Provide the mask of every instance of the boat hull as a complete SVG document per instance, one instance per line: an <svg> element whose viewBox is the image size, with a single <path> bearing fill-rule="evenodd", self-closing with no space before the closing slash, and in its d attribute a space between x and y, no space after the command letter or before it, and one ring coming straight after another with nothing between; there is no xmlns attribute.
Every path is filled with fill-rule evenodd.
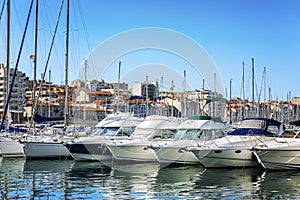
<svg viewBox="0 0 300 200"><path fill-rule="evenodd" d="M23 145L17 141L13 140L9 138L1 138L0 141L0 155L3 157L13 158L18 157L23 157L25 156L23 148Z"/></svg>
<svg viewBox="0 0 300 200"><path fill-rule="evenodd" d="M125 145L109 145L110 150L114 158L115 159L121 161L127 161L146 162L158 162L158 160L154 151L154 150L149 147L149 145L145 144L127 144L129 145L123 144Z"/></svg>
<svg viewBox="0 0 300 200"><path fill-rule="evenodd" d="M196 164L200 164L200 162L198 158L191 152L188 151L183 148L179 147L164 147L156 149L155 148L155 152L157 156L160 163L167 164L192 164L190 165Z"/></svg>
<svg viewBox="0 0 300 200"><path fill-rule="evenodd" d="M70 152L75 161L101 161L110 160L112 159L112 155L109 150L106 144L102 143L75 143L71 144L65 144L66 147Z"/></svg>
<svg viewBox="0 0 300 200"><path fill-rule="evenodd" d="M71 158L71 155L67 148L61 143L59 142L24 142L24 152L27 160L28 159L58 159Z"/></svg>
<svg viewBox="0 0 300 200"><path fill-rule="evenodd" d="M263 166L268 170L277 170L290 169L299 170L300 168L300 148L294 149L289 148L285 149L256 149L255 151L257 155L259 160L261 161Z"/></svg>
<svg viewBox="0 0 300 200"><path fill-rule="evenodd" d="M207 168L236 168L251 167L255 167L259 166L259 164L256 158L253 153L250 149L245 149L241 148L235 149L225 149L219 148L217 149L209 149L193 150L193 152L197 157L202 165Z"/></svg>

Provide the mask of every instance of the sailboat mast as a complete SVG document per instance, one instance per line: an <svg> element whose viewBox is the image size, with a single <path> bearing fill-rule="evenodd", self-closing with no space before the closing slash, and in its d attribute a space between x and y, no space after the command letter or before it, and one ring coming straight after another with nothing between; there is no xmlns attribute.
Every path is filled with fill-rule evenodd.
<svg viewBox="0 0 300 200"><path fill-rule="evenodd" d="M184 97L183 95L184 99L184 117L187 117L187 96L186 92L187 94L186 89L186 70L184 70L184 79L183 86L184 94L183 92Z"/></svg>
<svg viewBox="0 0 300 200"><path fill-rule="evenodd" d="M243 102L245 98L245 83L244 68L244 60L242 63L242 98Z"/></svg>
<svg viewBox="0 0 300 200"><path fill-rule="evenodd" d="M33 93L32 98L34 104L35 101L36 84L36 80L37 62L37 46L38 30L38 0L36 0L35 17L35 23L34 40L34 54L32 58L33 62ZM33 105L32 108L32 116L33 118L34 107Z"/></svg>
<svg viewBox="0 0 300 200"><path fill-rule="evenodd" d="M263 109L264 117L266 117L266 112L265 108L267 104L266 103L266 67L264 67L264 73L263 71L264 77L264 105Z"/></svg>
<svg viewBox="0 0 300 200"><path fill-rule="evenodd" d="M10 98L9 97L9 88L10 72L10 0L7 0L7 46L6 51L7 55L6 66L6 99ZM3 114L4 116L4 113Z"/></svg>
<svg viewBox="0 0 300 200"><path fill-rule="evenodd" d="M244 119L244 109L245 93L245 75L244 71L245 73L244 66L244 60L242 63L242 102L241 111L242 109L241 115L241 119Z"/></svg>
<svg viewBox="0 0 300 200"><path fill-rule="evenodd" d="M10 0L7 0L7 47L6 45L7 49L6 48L7 58L6 63L7 69L6 73L7 77L6 75L7 79L6 82L7 86L7 90L6 92L8 95L9 81L9 76L10 72L9 74L10 58Z"/></svg>
<svg viewBox="0 0 300 200"><path fill-rule="evenodd" d="M254 117L254 103L255 105L254 98L254 58L252 58L252 117Z"/></svg>
<svg viewBox="0 0 300 200"><path fill-rule="evenodd" d="M84 109L83 118L85 122L86 118L86 95L87 91L86 86L87 76L86 78L87 70L87 60L85 60L84 75Z"/></svg>
<svg viewBox="0 0 300 200"><path fill-rule="evenodd" d="M68 108L68 59L69 41L69 0L67 0L66 3L66 45L65 62L65 101L64 118L64 130L66 130L67 126Z"/></svg>
<svg viewBox="0 0 300 200"><path fill-rule="evenodd" d="M120 90L120 79L121 65L121 61L119 61L118 66L118 79L117 88L118 86L117 95L117 113L119 111L119 107L120 101L119 102Z"/></svg>

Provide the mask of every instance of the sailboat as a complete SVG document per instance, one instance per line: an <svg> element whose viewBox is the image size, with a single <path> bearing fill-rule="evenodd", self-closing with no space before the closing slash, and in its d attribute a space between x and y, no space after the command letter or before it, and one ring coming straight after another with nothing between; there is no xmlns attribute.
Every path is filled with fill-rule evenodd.
<svg viewBox="0 0 300 200"><path fill-rule="evenodd" d="M42 133L39 135L30 135L21 142L24 144L24 150L26 159L56 159L71 158L71 154L68 150L63 144L66 138L59 134L57 135L49 135L47 136ZM66 51L66 69L68 65L68 38L69 22L68 17L69 19L69 0L67 0L67 10L66 45L67 46ZM66 103L67 101L68 90L67 83L67 78L66 79ZM56 25L51 45L52 46L57 29ZM36 5L36 20L38 17L38 5ZM44 69L43 80L46 72L48 61ZM66 110L65 113L65 125L64 130L66 130ZM36 107L37 99L36 97L34 103ZM35 108L33 108L33 113L35 113ZM62 2L61 7L62 9L63 4ZM36 60L36 54L34 58ZM36 32L37 30L37 25L36 26ZM36 36L38 34L35 34L35 38ZM58 17L60 17L60 13ZM38 1L35 2L38 3ZM50 51L51 52L52 47ZM37 24L37 20L36 23ZM67 73L67 69L66 72Z"/></svg>
<svg viewBox="0 0 300 200"><path fill-rule="evenodd" d="M8 105L12 88L13 86L14 77L15 77L19 59L19 56L17 62L10 87L10 91L8 85L10 70L9 66L10 62L10 0L7 0L7 65L6 70L7 90L7 95L5 107L4 112L2 118L0 129L1 130L0 143L0 156L5 157L24 157L23 145L21 144L8 133L8 126L5 126L6 130L2 130L4 129L4 123L6 115L8 109ZM23 38L25 37L25 33L24 32ZM20 48L19 55L20 55L21 50Z"/></svg>

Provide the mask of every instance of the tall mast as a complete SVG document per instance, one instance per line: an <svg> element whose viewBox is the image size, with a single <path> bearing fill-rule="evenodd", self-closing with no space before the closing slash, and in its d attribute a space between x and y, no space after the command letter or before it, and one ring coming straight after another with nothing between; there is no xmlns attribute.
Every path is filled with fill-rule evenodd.
<svg viewBox="0 0 300 200"><path fill-rule="evenodd" d="M69 0L67 0L66 3L66 45L65 62L65 101L64 118L64 130L66 130L67 126L68 108L68 59L69 41Z"/></svg>
<svg viewBox="0 0 300 200"><path fill-rule="evenodd" d="M7 85L7 89L6 93L8 94L9 82L9 76L10 72L9 74L10 58L10 0L7 0L7 45L7 49L6 54L7 52L7 58L6 63L7 69L6 73L7 77L6 83Z"/></svg>
<svg viewBox="0 0 300 200"><path fill-rule="evenodd" d="M148 110L149 112L148 107L148 101L149 103L148 99L149 101L148 87L148 75L146 75L146 116L148 116Z"/></svg>
<svg viewBox="0 0 300 200"><path fill-rule="evenodd" d="M265 106L267 105L266 102L266 67L264 67L264 73L263 71L264 77L264 105L263 109L264 117L266 117L266 111Z"/></svg>
<svg viewBox="0 0 300 200"><path fill-rule="evenodd" d="M85 122L86 118L86 98L87 94L86 96L87 91L86 86L87 76L86 78L87 70L87 60L85 60L84 75L84 113L83 118Z"/></svg>
<svg viewBox="0 0 300 200"><path fill-rule="evenodd" d="M6 48L7 47L6 51L7 55L6 66L6 99L8 98L9 90L10 74L10 0L7 0L7 44Z"/></svg>
<svg viewBox="0 0 300 200"><path fill-rule="evenodd" d="M241 115L241 118L244 119L244 108L245 92L245 79L244 70L245 72L244 67L245 67L244 64L244 60L242 63L242 94L241 98L242 98Z"/></svg>
<svg viewBox="0 0 300 200"><path fill-rule="evenodd" d="M117 95L117 111L119 111L119 105L120 101L119 103L120 88L120 77L121 65L121 61L119 61L118 68L118 81L117 88L118 86Z"/></svg>
<svg viewBox="0 0 300 200"><path fill-rule="evenodd" d="M244 90L245 86L244 81L245 83L244 72L244 60L242 63L242 99L244 102L245 96Z"/></svg>
<svg viewBox="0 0 300 200"><path fill-rule="evenodd" d="M48 107L48 116L50 119L51 115L51 70L49 70L49 84L48 89L49 91L49 95L48 99L49 97L48 102L49 102Z"/></svg>
<svg viewBox="0 0 300 200"><path fill-rule="evenodd" d="M38 30L38 0L36 0L35 17L35 23L34 40L34 55L31 57L33 61L33 93L32 98L33 104L35 101L36 84L36 82L37 60L37 46ZM32 105L32 118L33 116L33 108L34 108Z"/></svg>
<svg viewBox="0 0 300 200"><path fill-rule="evenodd" d="M231 106L232 100L231 102L232 96L232 79L230 79L230 83L229 94L229 122L231 125L232 121L232 115Z"/></svg>
<svg viewBox="0 0 300 200"><path fill-rule="evenodd" d="M255 105L254 100L254 58L252 58L252 107L253 105L252 110L252 117L254 117L254 103Z"/></svg>
<svg viewBox="0 0 300 200"><path fill-rule="evenodd" d="M264 73L263 71L264 77L264 102L266 102L266 67L264 67Z"/></svg>
<svg viewBox="0 0 300 200"><path fill-rule="evenodd" d="M183 92L184 98L184 117L187 117L187 107L186 103L187 105L186 91L186 70L184 70L184 80L183 85L184 89L183 87L184 91L184 94Z"/></svg>

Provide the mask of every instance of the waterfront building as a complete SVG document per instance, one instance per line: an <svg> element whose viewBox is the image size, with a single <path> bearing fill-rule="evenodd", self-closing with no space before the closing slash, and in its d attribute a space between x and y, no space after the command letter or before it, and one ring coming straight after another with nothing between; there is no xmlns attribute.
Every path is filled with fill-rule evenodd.
<svg viewBox="0 0 300 200"><path fill-rule="evenodd" d="M23 104L25 100L26 82L28 78L24 72L17 70L15 80L13 85L10 99L8 108L9 108L7 115L9 119L8 120L15 123L19 123L23 121L23 112L24 114ZM3 65L5 64L0 64L0 115L1 119L4 113L4 109L9 89L7 87L7 68ZM9 71L9 79L11 82L14 71L14 69L10 68Z"/></svg>

